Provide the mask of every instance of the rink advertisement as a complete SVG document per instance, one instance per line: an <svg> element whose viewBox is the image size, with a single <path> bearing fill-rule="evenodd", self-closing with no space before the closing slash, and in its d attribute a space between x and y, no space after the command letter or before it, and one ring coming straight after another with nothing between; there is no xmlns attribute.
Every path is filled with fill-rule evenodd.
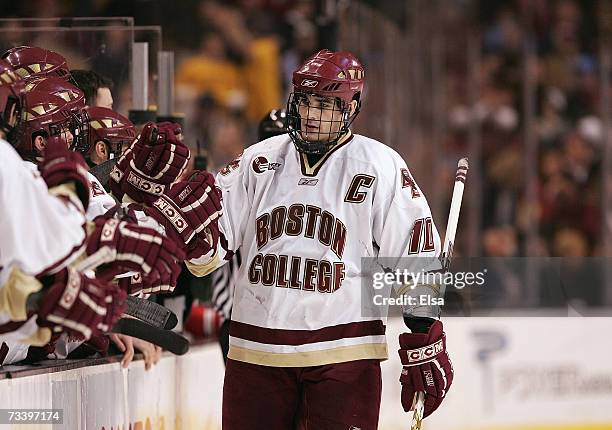
<svg viewBox="0 0 612 430"><path fill-rule="evenodd" d="M588 335L596 330L612 333L612 320L603 318L540 318L446 318L444 322L449 350L455 371L455 382L440 410L424 421L424 430L595 430L612 429L612 369L608 361L612 353L612 343ZM54 425L52 429L137 430L220 430L223 365L217 344L195 347L183 357L165 356L152 371L145 372L142 360L134 362L127 371L122 371L117 363L92 366L52 373L0 380L0 403L3 408L63 409L63 425ZM396 354L398 333L405 330L400 319L389 319L387 327L390 359L382 363L383 375L383 395L379 430L404 430L409 427L410 415L403 412L400 403L399 377L400 367ZM15 429L48 429L49 425L30 426L14 425Z"/></svg>
<svg viewBox="0 0 612 430"><path fill-rule="evenodd" d="M612 344L606 340L587 335L596 331L609 332L612 328L612 320L604 318L556 318L548 317L526 318L445 318L444 325L447 336L447 346L455 371L454 383L440 410L424 421L423 428L427 430L593 430L612 429L612 369L609 358L612 353ZM383 397L379 430L397 430L409 428L409 422L401 409L397 381L400 370L399 361L392 357L383 364ZM400 320L389 321L387 332L390 351L398 350L397 339L400 332L405 330Z"/></svg>

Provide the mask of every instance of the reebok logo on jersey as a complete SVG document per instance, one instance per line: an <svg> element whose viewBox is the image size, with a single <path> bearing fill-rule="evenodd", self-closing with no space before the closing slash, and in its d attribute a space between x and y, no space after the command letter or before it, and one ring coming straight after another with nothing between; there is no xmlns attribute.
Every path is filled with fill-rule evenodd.
<svg viewBox="0 0 612 430"><path fill-rule="evenodd" d="M319 82L315 80L304 79L301 84L302 85L300 86L313 88L317 86Z"/></svg>
<svg viewBox="0 0 612 430"><path fill-rule="evenodd" d="M298 185L313 186L317 184L318 183L318 179L316 178L300 178L298 184Z"/></svg>
<svg viewBox="0 0 612 430"><path fill-rule="evenodd" d="M262 156L259 156L254 159L252 163L252 167L255 173L263 173L270 170L276 170L282 164L278 163L270 163L267 158Z"/></svg>

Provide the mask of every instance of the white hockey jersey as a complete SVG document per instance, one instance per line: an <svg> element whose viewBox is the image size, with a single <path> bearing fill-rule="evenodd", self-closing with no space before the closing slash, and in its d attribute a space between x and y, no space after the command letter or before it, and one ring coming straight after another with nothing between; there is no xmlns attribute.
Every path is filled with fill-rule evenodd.
<svg viewBox="0 0 612 430"><path fill-rule="evenodd" d="M207 266L192 260L187 267L200 276L240 247L243 261L237 277L232 314L229 358L250 363L272 366L311 366L365 359L387 359L384 317L365 316L362 310L362 257L389 257L385 266L391 269L402 268L419 271L417 259L412 259L411 267L399 267L406 262L399 257L425 256L434 261L440 252L440 240L425 197L414 181L404 161L395 151L379 142L357 134L338 145L313 166L309 165L307 158L298 152L287 134L265 140L247 149L242 156L230 164L217 175L217 182L222 191L224 215L219 219L223 238L215 260Z"/></svg>
<svg viewBox="0 0 612 430"><path fill-rule="evenodd" d="M114 207L117 203L111 195L107 193L97 178L92 174L88 172L88 178L90 182L90 199L88 208L86 214L87 220L91 221L98 216L104 214L109 210Z"/></svg>
<svg viewBox="0 0 612 430"><path fill-rule="evenodd" d="M38 290L41 286L33 277L41 273L57 271L69 264L79 253L85 242L85 219L82 209L50 194L45 183L36 170L26 165L12 147L5 140L0 140L0 210L2 214L0 218L0 326L11 321L21 323L26 321L25 300L29 294ZM4 330L0 331L0 344L6 340L7 344L20 341L31 343L44 344L45 340L31 317L27 322L9 333ZM28 346L24 345L18 349L11 348L10 355L16 360L22 358Z"/></svg>

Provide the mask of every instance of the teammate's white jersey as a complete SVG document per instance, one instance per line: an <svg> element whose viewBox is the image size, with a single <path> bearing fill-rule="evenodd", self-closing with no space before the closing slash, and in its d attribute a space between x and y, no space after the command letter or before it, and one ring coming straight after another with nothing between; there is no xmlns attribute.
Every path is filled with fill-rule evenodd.
<svg viewBox="0 0 612 430"><path fill-rule="evenodd" d="M6 269L16 265L24 273L35 275L48 271L55 265L61 264L55 271L65 266L78 255L74 251L82 246L85 240L85 220L82 208L50 194L46 184L40 175L35 165L29 162L24 162L13 148L6 141L0 140L0 158L2 162L0 169L0 210L2 214L0 221L0 269L0 285L5 282L9 274Z"/></svg>
<svg viewBox="0 0 612 430"><path fill-rule="evenodd" d="M88 179L90 182L90 190L89 203L86 212L86 217L89 222L98 216L104 214L116 205L116 202L112 196L108 194L97 178L88 171ZM25 165L36 175L38 175L38 166L30 161L24 161Z"/></svg>
<svg viewBox="0 0 612 430"><path fill-rule="evenodd" d="M98 216L104 214L109 210L114 207L117 203L111 195L107 193L103 186L95 176L88 172L88 178L90 182L90 196L89 205L86 213L87 219L91 221Z"/></svg>
<svg viewBox="0 0 612 430"><path fill-rule="evenodd" d="M384 317L363 316L361 299L362 257L390 257L384 267L421 271L424 260L435 261L440 251L440 240L425 197L414 181L404 161L395 151L379 142L357 134L333 149L314 165L310 166L306 157L298 152L287 134L265 140L248 148L240 158L231 163L217 175L217 182L222 191L224 215L219 219L223 236L218 254L224 258L239 247L243 258L235 288L228 358L251 363L273 366L310 366L364 359L387 359L387 348L384 333ZM197 274L203 274L195 263L187 265ZM398 257L428 257L402 260Z"/></svg>
<svg viewBox="0 0 612 430"><path fill-rule="evenodd" d="M33 277L41 273L58 271L72 261L79 253L85 242L85 218L81 207L76 207L74 203L51 195L45 183L36 170L25 164L10 144L0 138L0 213L0 327L11 321L28 322L9 332L0 329L0 346L5 339L8 343L20 341L44 344L33 317L27 320L24 301L29 293L37 291L41 286ZM22 359L28 346L24 346L16 349L11 348L8 357L12 357L11 361Z"/></svg>

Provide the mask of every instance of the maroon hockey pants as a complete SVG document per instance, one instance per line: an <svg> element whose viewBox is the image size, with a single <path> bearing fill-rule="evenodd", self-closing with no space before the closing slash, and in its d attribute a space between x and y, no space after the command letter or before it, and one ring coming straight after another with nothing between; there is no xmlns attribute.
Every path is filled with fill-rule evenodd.
<svg viewBox="0 0 612 430"><path fill-rule="evenodd" d="M270 367L246 363L228 359L225 375L223 395L223 430L377 430L382 384L379 360L363 360L311 367Z"/></svg>

